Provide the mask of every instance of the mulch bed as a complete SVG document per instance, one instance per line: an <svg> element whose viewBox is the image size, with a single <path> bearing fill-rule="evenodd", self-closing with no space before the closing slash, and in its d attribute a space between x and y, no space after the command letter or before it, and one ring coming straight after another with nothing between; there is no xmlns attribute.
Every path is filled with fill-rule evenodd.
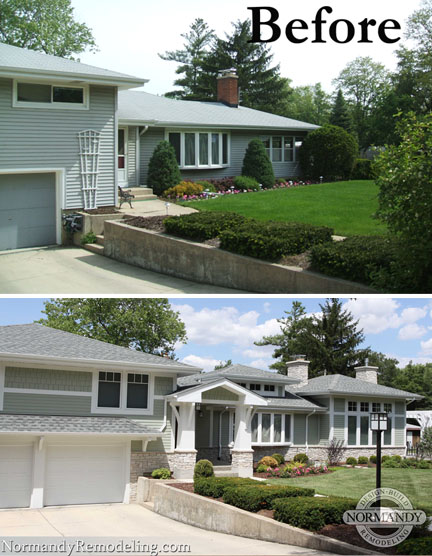
<svg viewBox="0 0 432 556"><path fill-rule="evenodd" d="M163 222L168 216L162 215L164 216L140 217L133 217L125 219L124 222L129 225L135 227L139 228L143 228L158 232L163 232L165 231L164 227Z"/></svg>
<svg viewBox="0 0 432 556"><path fill-rule="evenodd" d="M83 212L87 214L94 215L115 214L119 214L121 212L115 208L117 207L101 207L96 209L84 210Z"/></svg>

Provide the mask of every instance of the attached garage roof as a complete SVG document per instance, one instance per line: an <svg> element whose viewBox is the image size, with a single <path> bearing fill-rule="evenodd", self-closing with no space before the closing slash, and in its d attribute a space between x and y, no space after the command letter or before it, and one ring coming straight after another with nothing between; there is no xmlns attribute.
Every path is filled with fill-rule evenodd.
<svg viewBox="0 0 432 556"><path fill-rule="evenodd" d="M319 128L316 125L240 106L236 108L228 106L222 103L194 101L176 100L139 91L121 91L119 95L119 120L124 123L148 124L163 127L205 127L235 129L258 129L269 130L274 129L288 131L309 131Z"/></svg>
<svg viewBox="0 0 432 556"><path fill-rule="evenodd" d="M0 433L58 434L90 434L147 436L158 437L162 434L156 430L145 426L136 421L127 418L107 417L91 417L57 416L29 415L20 415L2 414L0 417Z"/></svg>
<svg viewBox="0 0 432 556"><path fill-rule="evenodd" d="M196 372L200 369L171 359L138 351L52 328L39 324L0 326L0 359L17 358L36 359L41 358L60 361L66 364L70 362L91 363L104 362L116 365L120 364L152 367L179 372Z"/></svg>

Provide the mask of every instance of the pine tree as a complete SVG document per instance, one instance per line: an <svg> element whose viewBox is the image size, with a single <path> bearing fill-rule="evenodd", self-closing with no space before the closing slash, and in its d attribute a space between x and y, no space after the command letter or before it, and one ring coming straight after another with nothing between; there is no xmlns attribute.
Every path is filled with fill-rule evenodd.
<svg viewBox="0 0 432 556"><path fill-rule="evenodd" d="M159 54L160 58L167 61L174 61L180 64L176 70L176 74L180 75L185 74L180 78L174 81L174 85L182 87L182 89L169 92L165 96L178 99L197 100L211 100L212 90L206 90L202 82L203 64L209 52L209 49L215 38L214 31L208 27L207 23L201 18L197 18L190 26L189 32L181 35L185 40L182 50L168 51L163 54Z"/></svg>
<svg viewBox="0 0 432 556"><path fill-rule="evenodd" d="M243 162L242 172L242 176L246 176L254 178L265 188L269 188L275 185L275 178L272 164L268 156L263 143L260 139L257 138L250 141L246 150Z"/></svg>
<svg viewBox="0 0 432 556"><path fill-rule="evenodd" d="M343 94L341 89L339 89L335 100L333 106L332 112L330 116L330 124L341 127L349 132L353 132L353 123L351 115Z"/></svg>
<svg viewBox="0 0 432 556"><path fill-rule="evenodd" d="M168 188L176 186L181 180L181 176L174 149L172 145L167 141L161 141L156 147L149 162L148 178L147 179L149 186L153 188L154 193L158 195L162 194Z"/></svg>

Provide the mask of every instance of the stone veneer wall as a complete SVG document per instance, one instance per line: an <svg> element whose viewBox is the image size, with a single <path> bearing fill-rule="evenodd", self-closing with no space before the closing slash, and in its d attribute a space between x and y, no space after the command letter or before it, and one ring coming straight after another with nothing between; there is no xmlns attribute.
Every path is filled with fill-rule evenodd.
<svg viewBox="0 0 432 556"><path fill-rule="evenodd" d="M292 460L297 453L306 453L306 447L289 447L289 448L278 446L271 446L269 447L254 447L254 453L253 455L254 463L257 463L263 456L270 456L274 453L280 453L284 456L286 460ZM376 448L347 448L344 454L344 459L351 457L367 456L368 457L376 454ZM308 455L311 460L320 461L326 461L327 457L327 451L326 447L309 447L308 451ZM405 447L400 447L390 448L382 447L382 455L396 455L405 456Z"/></svg>
<svg viewBox="0 0 432 556"><path fill-rule="evenodd" d="M207 459L211 461L215 465L231 465L231 449L226 446L221 448L221 459L218 459L219 448L215 447L210 447L198 448L197 461L201 459Z"/></svg>
<svg viewBox="0 0 432 556"><path fill-rule="evenodd" d="M130 480L130 502L135 502L136 498L136 490L138 478L144 474L151 473L155 468L166 467L172 471L174 466L175 456L174 452L132 452L131 455Z"/></svg>

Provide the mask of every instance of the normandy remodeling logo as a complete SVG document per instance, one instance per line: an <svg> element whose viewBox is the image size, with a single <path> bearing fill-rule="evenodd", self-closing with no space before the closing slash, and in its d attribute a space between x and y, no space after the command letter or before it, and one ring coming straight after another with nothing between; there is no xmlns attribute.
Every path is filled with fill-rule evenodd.
<svg viewBox="0 0 432 556"><path fill-rule="evenodd" d="M343 516L344 522L356 526L357 531L364 540L377 547L391 547L403 542L410 534L414 526L424 524L427 518L425 512L418 510L414 510L410 501L403 493L391 488L382 488L369 491L360 499L355 510L346 511ZM375 505L379 502L379 506Z"/></svg>

